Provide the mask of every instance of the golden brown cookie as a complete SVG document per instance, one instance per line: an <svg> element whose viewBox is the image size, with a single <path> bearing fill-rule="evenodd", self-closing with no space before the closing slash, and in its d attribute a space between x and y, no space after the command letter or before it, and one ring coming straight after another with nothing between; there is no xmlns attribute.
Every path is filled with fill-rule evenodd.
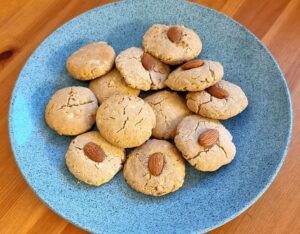
<svg viewBox="0 0 300 234"><path fill-rule="evenodd" d="M105 42L93 42L82 47L78 50L73 53L68 59L66 63L66 67L68 71L72 76L74 78L80 80L91 80L103 75L110 71L114 64L115 54L114 49L109 45Z"/></svg>
<svg viewBox="0 0 300 234"><path fill-rule="evenodd" d="M202 116L213 119L222 119L222 120L230 118L242 112L248 105L248 100L245 94L242 89L238 86L230 82L222 80L220 82L213 86L205 90L198 92L190 92L187 96L187 105L190 110Z"/></svg>
<svg viewBox="0 0 300 234"><path fill-rule="evenodd" d="M140 90L131 88L125 83L124 79L121 75L118 70L115 68L105 75L93 80L90 82L89 87L93 92L96 96L100 104L111 96L117 94L127 94L135 96L139 96Z"/></svg>
<svg viewBox="0 0 300 234"><path fill-rule="evenodd" d="M94 125L96 112L98 108L98 103L96 97L90 89L83 87L75 86L73 87L69 87L58 90L51 98L46 108L45 113L45 119L49 127L56 131L59 135L77 135L87 131Z"/></svg>
<svg viewBox="0 0 300 234"><path fill-rule="evenodd" d="M143 47L146 52L161 60L163 62L167 64L174 65L180 64L186 61L188 61L198 56L202 49L202 43L198 35L191 29L187 28L182 25L169 25L155 24L147 30L143 38Z"/></svg>
<svg viewBox="0 0 300 234"><path fill-rule="evenodd" d="M139 48L133 47L123 51L117 56L116 61L116 66L124 78L126 83L133 88L142 90L147 91L151 89L154 90L161 89L165 87L164 83L170 71L169 66L163 63L157 59L153 57L148 54L145 54L143 50Z"/></svg>
<svg viewBox="0 0 300 234"><path fill-rule="evenodd" d="M117 173L122 167L122 164L125 160L125 153L124 149L112 145L108 142L96 131L92 131L80 135L73 139L69 146L68 150L65 156L66 164L70 172L79 180L91 185L98 186L111 180Z"/></svg>
<svg viewBox="0 0 300 234"><path fill-rule="evenodd" d="M187 107L184 98L179 96L178 94L174 92L164 91L160 91L145 98L144 100L151 105L155 113L156 117L156 127L153 129L152 134L155 137L161 139L173 139L175 136L177 126L183 118L191 113Z"/></svg>
<svg viewBox="0 0 300 234"><path fill-rule="evenodd" d="M129 154L128 158L124 166L124 178L131 187L137 191L142 193L154 196L161 196L176 191L183 185L185 176L185 164L178 151L172 144L167 141L161 140L151 139L141 146L137 148Z"/></svg>
<svg viewBox="0 0 300 234"><path fill-rule="evenodd" d="M178 91L200 91L215 84L221 80L224 74L223 66L217 62L206 60L197 60L200 61L204 61L198 66L185 66L185 64L179 67L169 74L168 78L165 83L170 89ZM186 64L193 62L195 61L191 61Z"/></svg>
<svg viewBox="0 0 300 234"><path fill-rule="evenodd" d="M184 118L178 126L176 135L174 139L176 146L183 156L192 166L201 171L213 171L217 170L222 166L227 164L231 162L235 156L236 150L235 146L232 141L232 137L229 131L218 121L204 118L197 115L192 115Z"/></svg>
<svg viewBox="0 0 300 234"><path fill-rule="evenodd" d="M112 144L124 148L129 148L139 146L149 139L151 135L153 127L154 129L156 122L155 114L153 110L148 103L144 102L144 100L138 97L129 95L120 95L114 95L112 96L102 103L97 112L96 120L97 126L99 130L101 135L108 141Z"/></svg>

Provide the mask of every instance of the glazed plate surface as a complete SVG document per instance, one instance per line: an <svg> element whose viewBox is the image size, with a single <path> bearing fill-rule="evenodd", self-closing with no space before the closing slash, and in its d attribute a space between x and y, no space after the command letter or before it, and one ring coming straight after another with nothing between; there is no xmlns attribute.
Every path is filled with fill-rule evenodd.
<svg viewBox="0 0 300 234"><path fill-rule="evenodd" d="M205 232L227 222L241 213L256 201L271 183L281 166L286 153L291 131L291 103L288 89L281 71L266 48L248 30L229 18L208 8L182 1L160 0L131 0L110 4L94 9L75 18L56 30L39 46L26 63L16 83L11 102L9 117L9 128L12 148L19 167L28 183L39 197L54 211L74 224L95 233L157 233L186 233ZM249 107L241 114L223 123L230 130L238 151L233 162L214 173L201 173L188 166L186 180L179 192L158 198L147 196L136 192L128 187L121 172L109 183L97 188L80 183L68 172L64 159L64 155L72 138L59 136L47 127L44 118L44 109L51 95L57 90L66 86L77 85L88 86L83 82L75 81L66 73L65 62L68 56L84 44L94 41L107 41L118 53L128 47L141 46L141 39L146 30L155 23L170 24L182 24L195 30L201 37L204 49L199 57L219 61L223 64L225 72L224 79L233 82L242 87L249 100Z"/></svg>

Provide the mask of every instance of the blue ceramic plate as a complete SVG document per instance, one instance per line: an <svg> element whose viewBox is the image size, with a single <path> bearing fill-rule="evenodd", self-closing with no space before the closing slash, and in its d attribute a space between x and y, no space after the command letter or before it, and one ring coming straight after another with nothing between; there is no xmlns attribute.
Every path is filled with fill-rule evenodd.
<svg viewBox="0 0 300 234"><path fill-rule="evenodd" d="M35 51L25 65L17 81L12 98L9 116L9 126L12 148L19 167L28 183L39 197L54 211L74 224L92 232L101 233L183 233L205 232L225 223L237 216L257 200L267 188L273 180L283 162L286 153L291 131L291 104L287 85L280 69L270 54L257 38L239 24L227 17L210 9L188 2L168 0L130 0L107 5L87 12L65 24L49 36ZM131 46L141 46L141 39L146 30L154 23L173 24L183 24L195 30L201 37L203 44L203 50L200 57L220 61L225 69L225 79L233 82L242 87L249 99L249 107L241 114L223 123L230 130L237 148L236 158L231 164L214 173L201 173L188 166L186 179L183 187L176 193L159 198L150 197L136 192L128 187L121 172L109 183L97 188L80 183L68 172L64 160L64 155L72 138L59 136L47 127L44 120L44 109L51 95L58 89L72 85L88 85L70 78L65 69L65 61L70 54L86 43L101 40L106 41L114 47L117 53Z"/></svg>

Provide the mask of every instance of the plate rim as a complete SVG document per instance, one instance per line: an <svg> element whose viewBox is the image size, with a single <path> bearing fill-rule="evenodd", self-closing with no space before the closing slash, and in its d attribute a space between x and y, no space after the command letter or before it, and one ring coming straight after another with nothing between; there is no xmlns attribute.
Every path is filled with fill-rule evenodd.
<svg viewBox="0 0 300 234"><path fill-rule="evenodd" d="M291 141L293 121L293 109L290 92L284 75L278 63L264 43L253 33L250 30L234 19L218 11L198 3L182 0L175 0L183 4L187 4L202 8L203 8L228 20L231 21L242 30L251 35L256 42L261 46L262 50L267 54L274 65L279 72L280 78L283 83L284 90L287 98L288 110L288 127L287 136L284 143L285 147L280 160L272 174L266 181L267 181L257 195L252 198L249 202L244 205L244 207L237 212L223 219L214 225L202 230L194 230L197 232L205 233L215 229L225 224L234 219L251 207L263 195L273 182L281 168L287 156L289 145ZM39 199L45 205L56 214L77 227L92 233L96 231L80 225L79 224L70 219L55 207L50 204L39 195L38 190L34 188L26 178L16 157L17 153L14 147L14 133L12 124L13 112L13 108L20 80L19 79L24 69L32 56L43 43L53 34L66 25L74 21L83 15L90 12L95 11L100 8L105 8L111 5L120 4L124 2L133 2L136 0L122 0L120 1L107 3L93 8L77 15L59 26L48 34L35 48L27 59L19 73L14 85L9 104L8 121L9 140L14 159L22 176L29 187ZM173 0L164 0L168 2ZM149 1L157 1L155 0L146 0Z"/></svg>

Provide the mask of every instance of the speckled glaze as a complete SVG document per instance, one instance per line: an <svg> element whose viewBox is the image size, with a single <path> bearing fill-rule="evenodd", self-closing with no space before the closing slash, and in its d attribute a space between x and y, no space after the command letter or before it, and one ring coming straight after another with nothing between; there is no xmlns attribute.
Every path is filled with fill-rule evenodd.
<svg viewBox="0 0 300 234"><path fill-rule="evenodd" d="M247 30L231 19L210 9L182 1L166 0L132 0L110 4L90 11L72 20L58 29L43 42L32 55L24 67L17 81L11 102L9 117L9 126L12 148L19 167L28 183L39 197L52 209L66 219L87 230L98 233L185 233L205 232L227 222L242 212L257 200L273 180L283 162L286 153L291 131L291 104L288 89L281 71L266 48ZM173 24L183 24L195 30L201 37L204 49L199 57L219 61L224 65L225 79L233 82L242 87L249 100L249 106L243 113L228 121L223 122L233 135L233 140L237 148L236 158L231 164L214 173L201 173L188 166L186 181L183 187L176 193L159 198L150 197L136 192L129 187L120 173L109 183L97 188L80 183L68 172L64 160L64 155L72 138L59 136L46 126L44 119L44 109L51 95L57 90L66 86L87 84L70 78L64 67L67 57L84 44L94 41L107 41L118 52L132 46L141 46L141 40L145 31L154 23Z"/></svg>

